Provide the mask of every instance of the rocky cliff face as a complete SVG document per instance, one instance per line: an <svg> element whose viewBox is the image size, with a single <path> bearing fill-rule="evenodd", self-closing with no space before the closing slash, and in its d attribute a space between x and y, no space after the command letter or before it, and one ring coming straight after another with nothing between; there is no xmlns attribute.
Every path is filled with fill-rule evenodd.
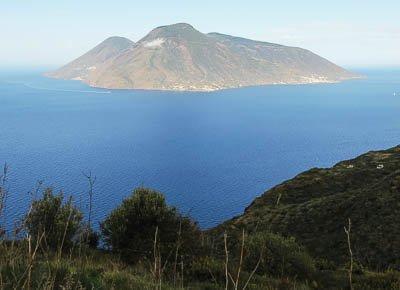
<svg viewBox="0 0 400 290"><path fill-rule="evenodd" d="M91 51L57 71L47 74L52 77L67 79L79 79L92 86L97 87L121 89L187 90L194 90L205 91L246 86L273 84L293 84L335 82L355 77L355 75L307 50L275 44L250 40L216 33L204 34L198 31L188 24L181 23L155 28L146 36L135 44L124 38L110 38ZM109 41L110 39L119 41Z"/></svg>

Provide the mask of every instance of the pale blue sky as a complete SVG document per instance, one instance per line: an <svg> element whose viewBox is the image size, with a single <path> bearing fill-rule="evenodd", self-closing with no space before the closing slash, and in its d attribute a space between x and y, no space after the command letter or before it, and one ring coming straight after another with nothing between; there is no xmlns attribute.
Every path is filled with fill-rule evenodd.
<svg viewBox="0 0 400 290"><path fill-rule="evenodd" d="M288 45L298 46L309 49L342 66L400 66L400 1L396 0L354 0L316 1L312 0L294 1L243 0L239 1L227 0L204 0L200 1L182 0L158 1L110 0L0 0L0 29L2 41L0 47L0 66L33 66L60 65L77 57L108 37L115 35L124 36L136 41L157 26L179 22L188 22L202 32L218 32Z"/></svg>

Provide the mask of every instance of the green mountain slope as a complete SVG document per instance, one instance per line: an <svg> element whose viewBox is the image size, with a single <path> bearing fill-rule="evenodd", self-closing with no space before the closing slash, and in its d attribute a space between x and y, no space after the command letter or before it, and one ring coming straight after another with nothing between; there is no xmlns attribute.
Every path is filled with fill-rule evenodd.
<svg viewBox="0 0 400 290"><path fill-rule="evenodd" d="M287 236L293 236L302 244L316 257L323 258L342 264L348 260L348 254L344 227L350 217L352 224L351 238L353 242L353 248L357 261L366 266L374 268L385 268L389 266L400 269L400 146L384 151L369 152L354 159L338 163L330 169L311 169L271 189L258 198L245 210L244 214L225 223L217 229L218 231L224 228L239 229L243 227L250 232L272 231Z"/></svg>

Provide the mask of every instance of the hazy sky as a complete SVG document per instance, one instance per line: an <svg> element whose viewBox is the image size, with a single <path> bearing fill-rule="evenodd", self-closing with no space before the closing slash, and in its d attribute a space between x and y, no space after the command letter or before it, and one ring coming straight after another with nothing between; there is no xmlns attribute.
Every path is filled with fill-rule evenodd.
<svg viewBox="0 0 400 290"><path fill-rule="evenodd" d="M229 0L180 0L139 1L131 0L0 0L0 30L1 34L0 53L0 66L42 66L63 64L79 56L106 38L115 35L124 36L136 41L157 26L179 22L188 22L203 33L215 31L260 40L306 48L340 65L349 67L356 66L400 66L400 0L355 0L309 1Z"/></svg>

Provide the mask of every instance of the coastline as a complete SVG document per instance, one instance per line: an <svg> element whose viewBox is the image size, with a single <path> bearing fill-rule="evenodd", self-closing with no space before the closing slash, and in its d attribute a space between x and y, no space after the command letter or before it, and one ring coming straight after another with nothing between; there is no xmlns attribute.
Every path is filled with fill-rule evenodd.
<svg viewBox="0 0 400 290"><path fill-rule="evenodd" d="M123 87L119 88L107 86L102 86L94 85L88 82L83 79L71 79L54 76L51 75L51 72L47 72L42 74L43 77L62 80L77 81L96 89L100 89L120 91L143 91L176 92L209 93L227 90L236 89L246 88L267 86L286 85L290 86L299 85L307 85L330 84L334 84L352 80L357 80L366 79L368 76L360 75L356 75L352 77L344 78L337 80L333 80L315 79L310 78L304 81L284 82L269 82L257 84L242 85L232 86L221 86L198 88L191 86L178 86L170 88L171 87L149 88L139 88Z"/></svg>

